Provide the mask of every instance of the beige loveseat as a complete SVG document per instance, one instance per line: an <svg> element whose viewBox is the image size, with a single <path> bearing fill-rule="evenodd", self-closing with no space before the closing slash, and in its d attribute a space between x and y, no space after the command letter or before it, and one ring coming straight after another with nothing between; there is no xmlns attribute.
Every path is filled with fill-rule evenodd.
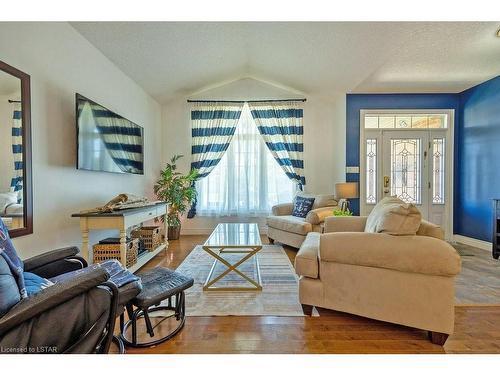
<svg viewBox="0 0 500 375"><path fill-rule="evenodd" d="M306 314L315 306L346 312L375 319L427 330L432 342L443 345L447 338L454 330L454 285L455 277L460 271L461 263L459 255L447 242L443 241L443 231L437 226L422 220L415 235L403 235L399 236L382 233L364 233L367 217L330 217L325 220L325 234L309 233L295 259L295 270L300 277L299 286L299 298Z"/></svg>
<svg viewBox="0 0 500 375"><path fill-rule="evenodd" d="M267 217L268 235L269 240L272 244L275 241L297 248L301 246L306 237L309 232L321 232L323 223L326 217L333 215L333 211L338 208L337 201L333 195L315 195L300 193L298 195L305 197L315 197L312 209L305 218L292 216L293 207L293 203L280 204L273 207L271 216Z"/></svg>

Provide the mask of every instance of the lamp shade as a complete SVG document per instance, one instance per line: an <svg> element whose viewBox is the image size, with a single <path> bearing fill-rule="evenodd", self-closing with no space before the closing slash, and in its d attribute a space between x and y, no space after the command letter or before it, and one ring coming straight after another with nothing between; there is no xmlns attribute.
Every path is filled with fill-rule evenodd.
<svg viewBox="0 0 500 375"><path fill-rule="evenodd" d="M355 182L347 182L345 183L336 183L335 186L336 194L336 198L343 199L358 198L358 184Z"/></svg>

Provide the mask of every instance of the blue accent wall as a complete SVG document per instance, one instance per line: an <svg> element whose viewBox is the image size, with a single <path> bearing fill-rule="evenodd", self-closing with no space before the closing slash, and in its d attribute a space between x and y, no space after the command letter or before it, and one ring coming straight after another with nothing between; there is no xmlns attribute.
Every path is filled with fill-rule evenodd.
<svg viewBox="0 0 500 375"><path fill-rule="evenodd" d="M492 79L465 91L460 94L460 112L458 126L459 135L455 144L455 166L456 164L454 219L455 233L487 241L492 241L492 205L491 198L500 198L500 75Z"/></svg>
<svg viewBox="0 0 500 375"><path fill-rule="evenodd" d="M360 166L360 161L359 157L360 151L360 110L365 109L455 109L455 124L458 124L459 108L459 94L347 94L346 103L346 120L347 124L346 133L346 166ZM346 182L359 182L359 174L354 174L346 173ZM359 199L351 201L351 207L355 214L359 214Z"/></svg>
<svg viewBox="0 0 500 375"><path fill-rule="evenodd" d="M455 146L454 157L454 233L486 241L492 241L491 198L500 198L500 75L490 80L460 93L442 94L348 94L346 102L346 119L347 123L346 134L346 166L360 166L359 156L360 148L359 142L360 110L365 109L455 109L454 130ZM346 181L359 183L359 174L346 174ZM353 200L351 206L356 214L359 214L359 200Z"/></svg>

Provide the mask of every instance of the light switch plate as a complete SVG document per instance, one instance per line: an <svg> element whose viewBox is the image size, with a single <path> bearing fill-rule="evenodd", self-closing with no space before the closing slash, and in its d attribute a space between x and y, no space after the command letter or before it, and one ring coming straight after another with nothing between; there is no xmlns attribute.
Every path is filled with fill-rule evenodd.
<svg viewBox="0 0 500 375"><path fill-rule="evenodd" d="M346 173L359 173L359 166L347 166L346 169Z"/></svg>

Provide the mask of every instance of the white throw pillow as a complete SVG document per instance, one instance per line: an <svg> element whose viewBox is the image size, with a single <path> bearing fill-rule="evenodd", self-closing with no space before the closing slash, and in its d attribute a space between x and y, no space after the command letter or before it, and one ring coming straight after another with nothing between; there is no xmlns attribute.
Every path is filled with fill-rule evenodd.
<svg viewBox="0 0 500 375"><path fill-rule="evenodd" d="M18 193L16 192L8 192L4 193L0 193L0 213L4 213L6 208L8 205L17 203L18 199Z"/></svg>
<svg viewBox="0 0 500 375"><path fill-rule="evenodd" d="M414 204L406 203L395 197L386 197L379 202L372 210L367 219L365 227L365 232L376 233L385 233L393 235L415 235L421 223L421 214Z"/></svg>

